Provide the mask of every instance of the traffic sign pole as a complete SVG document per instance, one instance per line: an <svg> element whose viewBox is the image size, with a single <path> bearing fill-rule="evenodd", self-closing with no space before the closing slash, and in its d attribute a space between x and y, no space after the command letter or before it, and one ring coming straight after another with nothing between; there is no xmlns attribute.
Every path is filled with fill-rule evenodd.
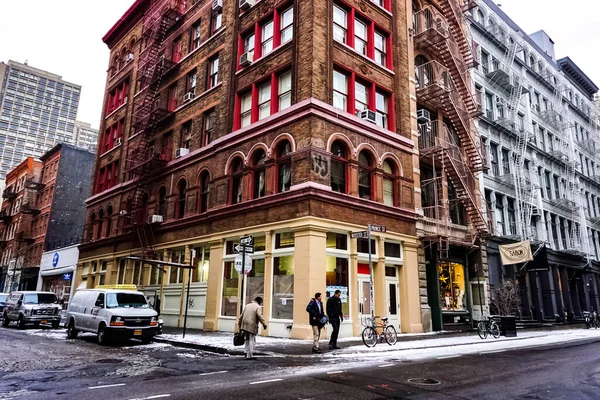
<svg viewBox="0 0 600 400"><path fill-rule="evenodd" d="M371 251L371 226L369 223L367 231L368 251L368 258L370 273L370 307L371 317L374 317L374 308L373 277L373 271Z"/></svg>

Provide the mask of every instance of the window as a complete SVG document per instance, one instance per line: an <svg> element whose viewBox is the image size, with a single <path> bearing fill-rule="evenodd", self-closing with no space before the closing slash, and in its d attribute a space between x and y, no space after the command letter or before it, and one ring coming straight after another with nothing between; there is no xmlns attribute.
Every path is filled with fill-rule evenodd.
<svg viewBox="0 0 600 400"><path fill-rule="evenodd" d="M161 158L166 161L170 161L172 159L173 147L173 136L172 132L167 132L169 133L164 134L161 139L161 146L162 150L161 153Z"/></svg>
<svg viewBox="0 0 600 400"><path fill-rule="evenodd" d="M106 111L107 115L125 103L127 99L129 87L129 81L125 80L119 84L113 89L108 93Z"/></svg>
<svg viewBox="0 0 600 400"><path fill-rule="evenodd" d="M253 93L249 92L239 97L241 98L241 127L244 127L250 125L252 116L251 117L252 99L252 94Z"/></svg>
<svg viewBox="0 0 600 400"><path fill-rule="evenodd" d="M255 38L255 34L253 33L244 38L244 52L247 53L254 54Z"/></svg>
<svg viewBox="0 0 600 400"><path fill-rule="evenodd" d="M333 106L339 109L354 114L359 111L368 110L374 111L376 115L375 123L382 128L389 129L395 126L395 121L393 118L393 99L389 93L369 82L356 79L355 73L346 73L338 70L334 70L333 83ZM351 87L354 87L354 101L352 101L349 95Z"/></svg>
<svg viewBox="0 0 600 400"><path fill-rule="evenodd" d="M203 145L206 146L212 142L215 122L216 116L216 110L210 110L204 113L204 126Z"/></svg>
<svg viewBox="0 0 600 400"><path fill-rule="evenodd" d="M187 183L185 179L182 179L179 183L177 187L178 189L178 195L176 211L176 218L180 219L184 217L185 213L186 203L186 193Z"/></svg>
<svg viewBox="0 0 600 400"><path fill-rule="evenodd" d="M209 67L208 72L208 83L207 88L209 89L215 86L219 83L218 79L219 59L218 55L210 59L208 63Z"/></svg>
<svg viewBox="0 0 600 400"><path fill-rule="evenodd" d="M346 11L337 5L334 5L333 18L333 22L334 26L333 31L334 40L344 43L346 43L347 31L347 15Z"/></svg>
<svg viewBox="0 0 600 400"><path fill-rule="evenodd" d="M190 120L182 124L180 134L180 147L188 149L192 148L191 147L191 136L192 120Z"/></svg>
<svg viewBox="0 0 600 400"><path fill-rule="evenodd" d="M331 150L332 154L331 159L331 186L333 191L341 193L347 193L347 188L346 179L348 160L348 153L346 145L339 140L333 142Z"/></svg>
<svg viewBox="0 0 600 400"><path fill-rule="evenodd" d="M224 263L223 274L223 286L221 306L221 315L226 316L236 316L238 308L238 285L239 275L234 267L234 261L228 261Z"/></svg>
<svg viewBox="0 0 600 400"><path fill-rule="evenodd" d="M366 56L367 54L367 25L359 19L354 19L354 46L355 50L362 54Z"/></svg>
<svg viewBox="0 0 600 400"><path fill-rule="evenodd" d="M396 205L395 182L395 176L396 176L394 167L390 161L386 160L383 164L383 173L384 171L383 180L383 200L385 205L392 206Z"/></svg>
<svg viewBox="0 0 600 400"><path fill-rule="evenodd" d="M233 160L231 168L231 203L234 204L240 203L242 201L243 179L243 163L242 158L238 157Z"/></svg>
<svg viewBox="0 0 600 400"><path fill-rule="evenodd" d="M279 102L279 111L283 110L291 106L291 89L292 87L291 72L287 72L279 76L279 86L278 90Z"/></svg>
<svg viewBox="0 0 600 400"><path fill-rule="evenodd" d="M386 37L382 34L376 31L374 34L374 38L375 42L374 41L375 62L383 66L387 65L386 64L387 56Z"/></svg>
<svg viewBox="0 0 600 400"><path fill-rule="evenodd" d="M259 101L258 105L259 109L259 120L265 118L269 116L271 111L271 83L269 82L264 84L259 87Z"/></svg>
<svg viewBox="0 0 600 400"><path fill-rule="evenodd" d="M251 31L247 31L240 37L243 42L243 46L240 45L240 52L238 58L244 52L250 52L254 61L269 54L275 49L288 42L293 38L293 8L291 7L284 11L278 10L273 11L272 18L261 24L257 24Z"/></svg>
<svg viewBox="0 0 600 400"><path fill-rule="evenodd" d="M272 74L269 80L264 81L261 83L254 83L251 88L236 97L236 109L239 110L239 121L234 121L234 126L244 127L284 109L291 105L291 72L285 72L279 75ZM271 89L277 88L276 93Z"/></svg>
<svg viewBox="0 0 600 400"><path fill-rule="evenodd" d="M372 200L372 183L373 177L372 158L370 154L366 151L362 151L359 155L359 168L358 172L359 176L358 180L359 190L359 197L365 199Z"/></svg>
<svg viewBox="0 0 600 400"><path fill-rule="evenodd" d="M253 180L254 184L253 189L253 198L260 198L265 196L266 192L266 170L265 166L266 156L265 151L261 149L256 151L253 157L253 165L252 165L254 169L253 174Z"/></svg>
<svg viewBox="0 0 600 400"><path fill-rule="evenodd" d="M281 13L280 22L281 20L281 44L284 44L293 38L293 8L290 8Z"/></svg>
<svg viewBox="0 0 600 400"><path fill-rule="evenodd" d="M289 141L285 140L280 143L277 147L277 159L278 181L278 192L284 192L289 190L291 185L291 178L292 174L291 163L291 146Z"/></svg>
<svg viewBox="0 0 600 400"><path fill-rule="evenodd" d="M276 253L273 256L273 295L272 318L277 319L293 319L294 289L294 259L293 254L287 255L280 255Z"/></svg>
<svg viewBox="0 0 600 400"><path fill-rule="evenodd" d="M173 110L174 112L177 107L177 85L175 84L168 88L167 99L167 107L168 111L172 112Z"/></svg>
<svg viewBox="0 0 600 400"><path fill-rule="evenodd" d="M166 187L162 186L159 190L158 197L158 215L159 215L163 216L166 220L167 212L167 203L166 198L167 192Z"/></svg>
<svg viewBox="0 0 600 400"><path fill-rule="evenodd" d="M200 45L201 26L200 21L198 21L192 25L190 36L191 43L190 44L190 52L198 48Z"/></svg>
<svg viewBox="0 0 600 400"><path fill-rule="evenodd" d="M222 24L222 10L217 12L213 12L211 16L211 27L210 34L212 35L218 30L219 30Z"/></svg>
<svg viewBox="0 0 600 400"><path fill-rule="evenodd" d="M465 276L464 265L457 263L446 262L438 264L439 274L439 279L440 299L442 307L442 310L451 310L455 311L467 309L467 305L465 287Z"/></svg>
<svg viewBox="0 0 600 400"><path fill-rule="evenodd" d="M209 188L210 177L208 171L203 171L200 176L200 213L204 213L208 210Z"/></svg>
<svg viewBox="0 0 600 400"><path fill-rule="evenodd" d="M106 220L105 237L110 237L112 233L112 221L113 207L109 205L107 208L106 216Z"/></svg>
<svg viewBox="0 0 600 400"><path fill-rule="evenodd" d="M188 73L186 77L186 93L190 93L195 94L195 90L197 82L197 72L195 68L194 70Z"/></svg>
<svg viewBox="0 0 600 400"><path fill-rule="evenodd" d="M262 41L261 43L262 49L261 55L264 56L270 53L273 49L273 22L272 20L262 26L262 33L261 37Z"/></svg>
<svg viewBox="0 0 600 400"><path fill-rule="evenodd" d="M173 42L172 47L171 59L174 63L178 63L181 59L182 53L182 43L181 36L176 38Z"/></svg>

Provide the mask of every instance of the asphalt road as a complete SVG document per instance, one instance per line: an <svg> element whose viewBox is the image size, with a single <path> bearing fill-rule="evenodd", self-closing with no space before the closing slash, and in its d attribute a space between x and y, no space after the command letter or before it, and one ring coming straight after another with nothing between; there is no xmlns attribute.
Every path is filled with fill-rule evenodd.
<svg viewBox="0 0 600 400"><path fill-rule="evenodd" d="M600 399L600 343L590 340L550 347L468 355L455 355L409 362L379 354L372 359L326 356L261 357L256 361L247 361L242 358L218 355L161 344L142 345L133 341L126 344L104 347L94 344L92 335L71 341L63 338L64 331L30 330L24 332L11 328L0 330L0 399L75 399L79 400L130 399L316 399L380 399L391 398L448 399Z"/></svg>

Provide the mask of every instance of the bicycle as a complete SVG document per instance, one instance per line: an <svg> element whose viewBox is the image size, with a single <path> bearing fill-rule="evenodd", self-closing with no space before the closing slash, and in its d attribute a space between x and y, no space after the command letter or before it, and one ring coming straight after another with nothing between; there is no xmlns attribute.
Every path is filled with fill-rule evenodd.
<svg viewBox="0 0 600 400"><path fill-rule="evenodd" d="M362 330L362 340L366 347L374 347L377 343L377 341L382 342L385 340L390 346L395 345L397 340L397 334L395 328L391 325L388 324L388 318L381 318L382 323L378 324L376 320L380 316L376 316L372 317L366 317L366 327ZM381 328L381 333L376 332Z"/></svg>
<svg viewBox="0 0 600 400"><path fill-rule="evenodd" d="M491 316L486 320L480 320L477 325L478 336L482 339L486 339L489 333L495 338L499 337L501 333L500 328L496 322Z"/></svg>

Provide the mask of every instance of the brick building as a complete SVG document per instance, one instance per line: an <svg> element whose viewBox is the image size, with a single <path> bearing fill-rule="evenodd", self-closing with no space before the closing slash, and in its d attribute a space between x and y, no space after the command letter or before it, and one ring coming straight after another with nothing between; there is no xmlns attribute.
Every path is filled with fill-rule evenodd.
<svg viewBox="0 0 600 400"><path fill-rule="evenodd" d="M234 244L244 235L253 235L255 246L244 303L260 294L265 300L264 313L269 321L268 335L307 338L310 334L305 306L315 292L341 287L346 294L341 335L356 335L371 307L367 240L350 238L350 232L366 230L367 224L385 225L388 232L373 234L374 311L378 315L388 315L400 332L422 332L414 189L419 162L411 130L407 16L411 6L402 1L235 1L231 0L183 2L137 0L103 39L111 51L92 193L87 202L85 243L81 246L76 285L135 283L149 295L159 295L165 324L181 327L187 272L176 265L189 264L192 250L196 250L189 303L190 325L210 330L233 330L240 303L240 279L234 268ZM174 263L163 271L153 263L140 263L135 257Z"/></svg>
<svg viewBox="0 0 600 400"><path fill-rule="evenodd" d="M37 285L40 262L44 251L81 242L85 213L85 200L90 194L94 155L86 150L66 144L58 144L40 157L40 161L28 158L7 175L7 186L3 193L4 202L0 216L0 238L5 242L0 248L0 264L5 270L4 275L10 275L5 288L35 290Z"/></svg>

